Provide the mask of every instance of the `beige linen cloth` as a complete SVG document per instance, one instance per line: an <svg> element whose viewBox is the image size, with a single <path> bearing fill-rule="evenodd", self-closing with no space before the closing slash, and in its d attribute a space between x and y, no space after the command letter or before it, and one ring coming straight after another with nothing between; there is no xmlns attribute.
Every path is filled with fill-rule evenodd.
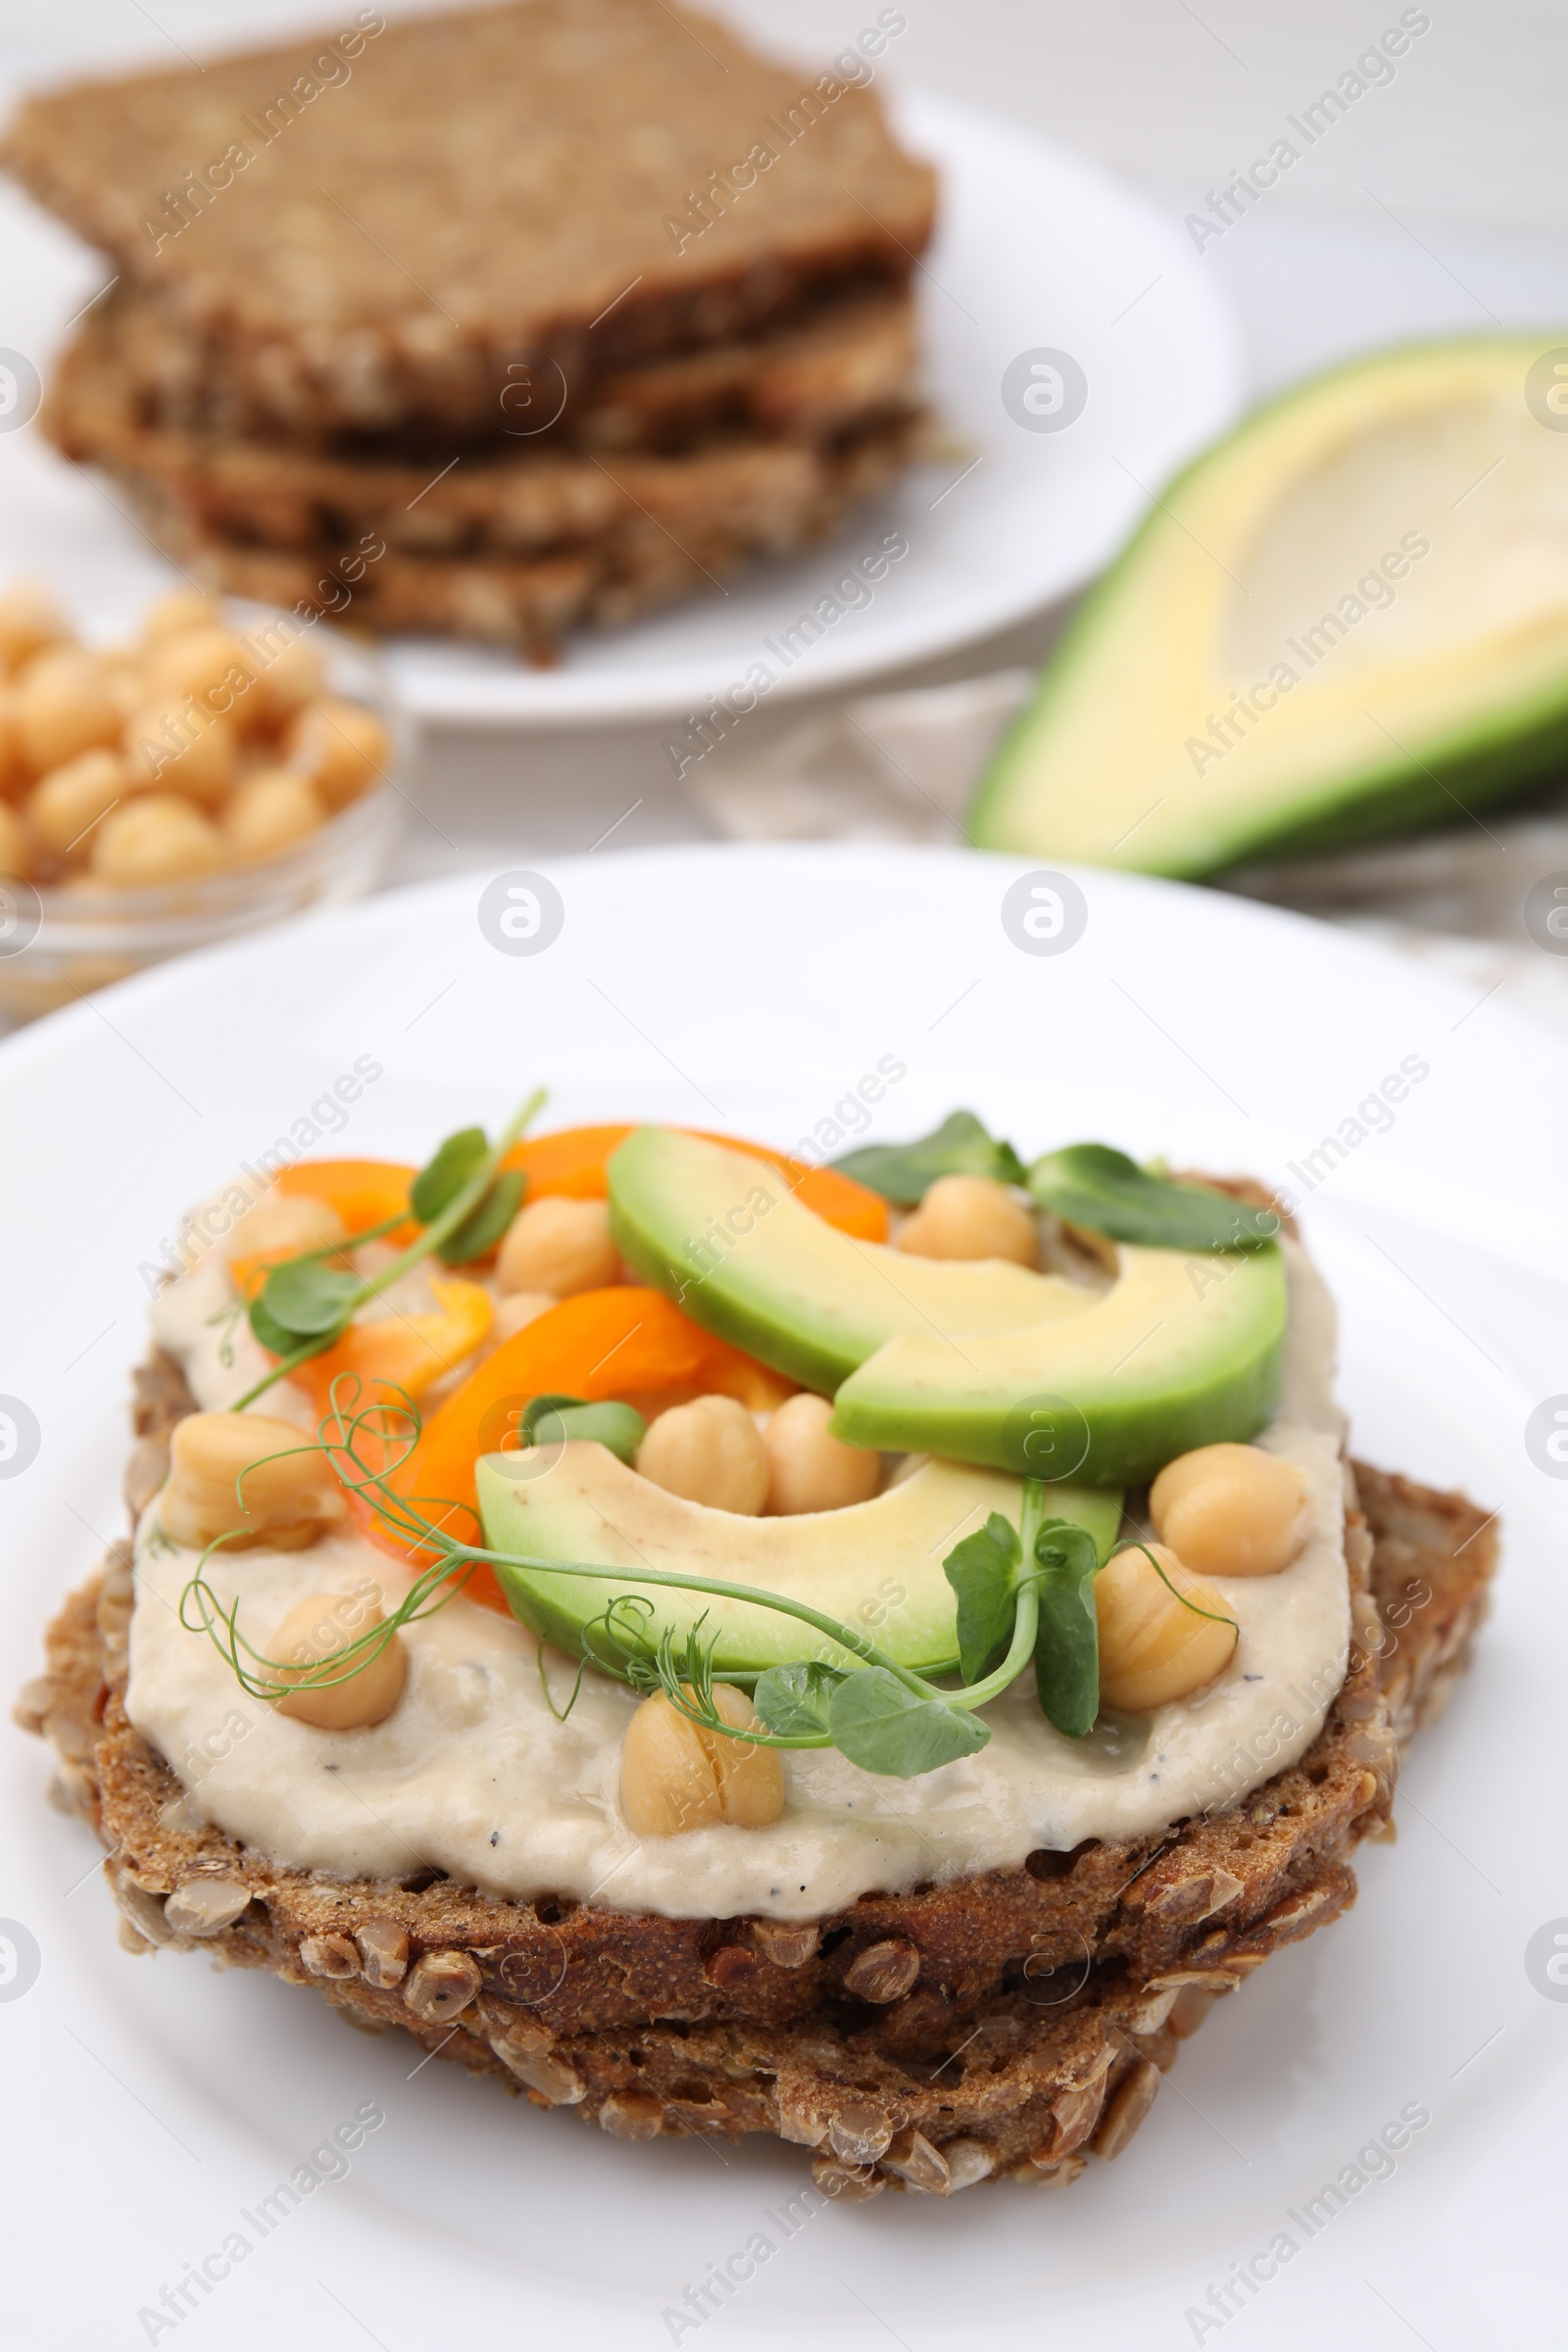
<svg viewBox="0 0 1568 2352"><path fill-rule="evenodd" d="M809 716L760 747L719 746L684 777L685 788L718 832L737 841L831 840L951 843L964 838L964 814L989 752L1027 700L1034 676L1026 669L1005 669L946 686L861 697L837 711ZM1453 825L1401 842L1248 868L1226 877L1220 887L1343 923L1440 965L1483 995L1502 993L1513 1006L1568 1033L1568 957L1538 946L1525 926L1525 900L1537 880L1560 873L1568 882L1568 790L1559 784L1521 810L1456 814Z"/></svg>

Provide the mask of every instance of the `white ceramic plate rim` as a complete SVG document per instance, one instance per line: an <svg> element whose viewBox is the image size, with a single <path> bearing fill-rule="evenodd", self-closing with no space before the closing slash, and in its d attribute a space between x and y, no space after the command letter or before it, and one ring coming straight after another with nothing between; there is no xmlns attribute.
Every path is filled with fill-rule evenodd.
<svg viewBox="0 0 1568 2352"><path fill-rule="evenodd" d="M1259 907L1136 877L1080 873L1090 922L1078 966L1023 957L1002 938L999 907L1020 865L936 851L684 849L553 862L577 962L517 964L475 943L480 875L399 894L152 971L0 1047L9 1303L0 1389L47 1394L54 1452L0 1494L14 1573L0 1596L19 1680L53 1596L88 1563L121 1450L122 1371L140 1351L132 1257L155 1248L171 1209L254 1147L254 1114L311 1101L378 1008L388 1066L342 1149L416 1153L429 1116L495 1117L530 1056L565 1087L559 1114L703 1116L793 1141L804 1101L833 1102L884 1031L911 1065L880 1122L893 1135L967 1094L1000 1120L1032 1102L1025 1147L1076 1131L1084 1116L1129 1147L1279 1175L1329 1113L1408 1050L1435 1082L1307 1204L1308 1230L1344 1277L1351 1392L1368 1448L1506 1502L1513 1525L1495 1619L1447 1722L1411 1755L1401 1846L1365 1857L1359 1909L1269 1969L1191 2046L1130 2154L1044 2204L1004 2186L938 2211L891 2202L825 2217L723 2319L739 2341L866 2349L893 2334L916 2352L963 2338L981 2278L988 2335L1039 2328L1042 2292L1069 2335L1093 2316L1139 2347L1199 2341L1189 2312L1402 2102L1426 2102L1434 2127L1267 2298L1266 2342L1303 2352L1335 2325L1369 2345L1480 2341L1501 2263L1516 2323L1555 2311L1552 2204L1563 2041L1519 1963L1529 1934L1565 1904L1541 1830L1566 1792L1553 1698L1568 1608L1544 1532L1562 1496L1524 1466L1518 1429L1555 1358L1532 1334L1568 1299L1568 1262L1554 1178L1568 1146L1568 1055L1472 992L1358 941ZM85 1833L42 1809L43 1758L20 1739L6 1752L14 1843L0 1910L38 1923L47 1972L24 2004L1 2005L17 2126L0 2146L14 2210L41 2256L14 2280L26 2340L137 2341L136 2316L369 2086L388 2103L389 2128L220 2303L224 2344L340 2346L362 2326L394 2352L434 2325L562 2327L588 2350L676 2341L661 2313L802 2183L794 2151L630 2148L510 2109L489 2090L365 2042L283 1987L119 1954ZM94 2177L117 2184L85 2244L56 2183L90 2130ZM789 986L715 989L714 956ZM1497 1773L1538 1802L1488 1814ZM616 2225L581 2254L585 2201ZM176 1123L166 1090L186 1083L201 1100ZM71 2333L59 2327L62 2264L71 2270ZM1487 1279L1451 1289L1467 1249Z"/></svg>

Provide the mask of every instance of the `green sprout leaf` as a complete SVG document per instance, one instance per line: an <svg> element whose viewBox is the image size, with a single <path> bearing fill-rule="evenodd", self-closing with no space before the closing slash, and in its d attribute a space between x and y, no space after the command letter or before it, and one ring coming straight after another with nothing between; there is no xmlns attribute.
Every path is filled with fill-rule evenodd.
<svg viewBox="0 0 1568 2352"><path fill-rule="evenodd" d="M1072 1224L1123 1242L1146 1247L1203 1250L1259 1247L1278 1234L1281 1219L1273 1210L1252 1208L1211 1188L1170 1181L1142 1167L1120 1151L1088 1142L1041 1156L1027 1172L1027 1185L1040 1204Z"/></svg>
<svg viewBox="0 0 1568 2352"><path fill-rule="evenodd" d="M836 1690L847 1678L842 1671L819 1661L803 1661L767 1669L759 1677L754 1690L754 1707L762 1722L773 1734L787 1736L829 1736L831 1703Z"/></svg>
<svg viewBox="0 0 1568 2352"><path fill-rule="evenodd" d="M983 1747L990 1739L989 1728L974 1714L956 1710L939 1695L923 1697L883 1667L868 1666L848 1674L831 1694L828 1723L834 1745L853 1762L868 1771L903 1778L916 1777Z"/></svg>
<svg viewBox="0 0 1568 2352"><path fill-rule="evenodd" d="M360 1307L390 1290L408 1271L444 1246L479 1213L501 1179L499 1163L547 1100L543 1090L534 1091L491 1146L478 1128L450 1137L411 1189L411 1204L425 1229L374 1276L366 1280L323 1261L342 1254L345 1244L302 1254L273 1269L249 1314L257 1340L280 1360L228 1408L243 1411L304 1360L326 1349L348 1326ZM401 1214L387 1225L404 1222Z"/></svg>
<svg viewBox="0 0 1568 2352"><path fill-rule="evenodd" d="M519 1420L519 1435L524 1446L549 1446L570 1441L589 1441L601 1444L629 1467L647 1433L647 1420L631 1406L613 1401L587 1402L564 1397L539 1397L532 1401Z"/></svg>
<svg viewBox="0 0 1568 2352"><path fill-rule="evenodd" d="M992 1513L984 1527L962 1540L946 1558L943 1569L957 1600L956 1619L961 1675L965 1684L979 1681L1006 1648L1016 1612L1015 1571L1021 1555L1018 1534L1001 1513Z"/></svg>
<svg viewBox="0 0 1568 2352"><path fill-rule="evenodd" d="M524 1172L513 1170L499 1174L477 1206L440 1245L437 1253L445 1265L456 1267L482 1257L497 1246L515 1217L527 1185Z"/></svg>
<svg viewBox="0 0 1568 2352"><path fill-rule="evenodd" d="M956 1173L984 1175L1011 1185L1024 1183L1025 1171L1010 1144L993 1139L976 1114L962 1109L952 1113L932 1135L904 1146L875 1145L858 1148L830 1164L901 1206L917 1206L930 1185L942 1176Z"/></svg>
<svg viewBox="0 0 1568 2352"><path fill-rule="evenodd" d="M280 1263L270 1271L251 1313L252 1328L257 1329L259 1306L268 1329L285 1334L285 1351L303 1339L337 1333L352 1315L366 1289L363 1280L351 1271L334 1268L315 1257Z"/></svg>
<svg viewBox="0 0 1568 2352"><path fill-rule="evenodd" d="M483 1128L472 1127L458 1131L446 1139L410 1187L410 1203L413 1214L422 1224L429 1225L448 1207L475 1174L490 1149Z"/></svg>
<svg viewBox="0 0 1568 2352"><path fill-rule="evenodd" d="M1032 1553L1039 1573L1040 1618L1035 1649L1036 1682L1042 1710L1056 1729L1071 1738L1083 1737L1092 1729L1099 1710L1098 1625L1093 1587L1099 1563L1095 1542L1086 1530L1059 1519L1046 1520L1036 1535Z"/></svg>

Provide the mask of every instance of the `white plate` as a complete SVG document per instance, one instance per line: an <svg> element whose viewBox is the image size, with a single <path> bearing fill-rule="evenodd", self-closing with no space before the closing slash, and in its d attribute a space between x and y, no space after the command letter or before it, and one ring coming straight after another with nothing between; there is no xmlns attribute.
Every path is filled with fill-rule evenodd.
<svg viewBox="0 0 1568 2352"><path fill-rule="evenodd" d="M1069 954L1023 955L998 919L1013 864L931 850L679 850L560 862L565 928L545 955L505 957L480 936L477 877L386 898L150 973L0 1048L6 1309L0 1389L30 1402L44 1435L34 1466L0 1485L7 1674L33 1672L42 1621L118 1528L125 1376L143 1347L144 1280L181 1205L289 1126L362 1054L383 1063L337 1148L416 1157L457 1123L496 1119L539 1078L560 1121L649 1113L792 1142L885 1054L909 1065L877 1116L893 1138L969 1102L1029 1150L1084 1135L1278 1179L1408 1056L1430 1065L1388 1132L1356 1146L1303 1212L1345 1312L1344 1390L1365 1454L1505 1509L1507 1565L1476 1666L1407 1767L1398 1847L1366 1849L1355 1912L1272 1963L1187 2046L1137 2143L1059 2196L990 2186L941 2206L898 2198L817 2213L786 2242L773 2215L806 2181L805 2155L770 2144L627 2146L341 2026L315 1997L185 1958L122 1956L88 1833L44 1807L45 1754L18 1734L5 1745L7 1858L0 1908L37 1937L43 1973L24 1998L0 2004L8 2094L3 2209L28 2256L8 2274L13 2341L85 2348L150 2340L137 2318L366 2099L387 2114L344 2180L318 2189L213 2290L191 2345L413 2348L497 2336L602 2352L667 2346L683 2289L763 2230L778 2248L702 2341L874 2352L992 2343L1251 2344L1459 2347L1493 2340L1499 2294L1521 2345L1555 2341L1561 2096L1568 2016L1526 1980L1527 1938L1563 1913L1564 1492L1526 1458L1525 1415L1563 1382L1568 1060L1493 1002L1351 939L1256 906L1132 877L1085 872L1088 929ZM1397 2162L1309 2239L1290 2219L1410 2104L1431 2113ZM1257 2294L1260 2317L1200 2335L1186 2313L1285 2230L1301 2249Z"/></svg>
<svg viewBox="0 0 1568 2352"><path fill-rule="evenodd" d="M454 723L543 726L684 713L742 681L760 660L779 678L769 697L836 688L955 648L1015 621L1080 586L1108 559L1173 468L1225 426L1237 409L1240 375L1235 335L1215 283L1177 227L1088 163L1006 124L944 101L911 96L895 109L908 141L942 169L943 225L918 278L934 398L964 453L918 470L855 515L838 541L789 561L760 564L720 590L636 626L575 637L556 670L435 640L400 639L390 649L394 682L414 713ZM122 514L123 492L83 480L31 431L0 436L0 523L9 567L44 573L105 626L123 626L168 571ZM98 278L82 252L14 197L2 202L9 344L49 352ZM1063 431L1022 430L1002 407L1002 373L1020 352L1065 349L1088 376L1088 408ZM846 612L792 662L764 650L889 534L903 533L909 551L865 597L864 583L849 589Z"/></svg>

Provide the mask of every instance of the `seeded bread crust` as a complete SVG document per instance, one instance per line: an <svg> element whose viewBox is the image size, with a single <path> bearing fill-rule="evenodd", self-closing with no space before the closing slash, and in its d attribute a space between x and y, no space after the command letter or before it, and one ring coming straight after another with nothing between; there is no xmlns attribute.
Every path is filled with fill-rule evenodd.
<svg viewBox="0 0 1568 2352"><path fill-rule="evenodd" d="M422 633L451 635L518 649L538 660L550 660L563 638L577 628L614 626L708 591L760 556L795 552L836 533L856 505L885 486L913 460L924 427L917 418L885 424L821 449L774 443L673 459L615 460L604 473L580 460L571 495L613 501L613 518L594 539L528 554L480 547L471 553L416 552L389 544L376 556L377 532L348 541L326 537L311 549L262 546L211 526L187 499L140 468L112 466L149 530L188 573L215 591L284 608L344 612L359 627L388 635ZM660 505L680 514L695 484L702 487L702 518L676 526L660 519ZM525 514L534 492L522 483L517 498L500 497L489 521Z"/></svg>
<svg viewBox="0 0 1568 2352"><path fill-rule="evenodd" d="M72 457L98 455L71 444L87 435L109 456L131 437L144 450L151 434L169 437L160 459L230 476L263 466L343 500L338 480L353 481L367 466L419 466L410 497L457 455L504 460L510 468L563 451L671 453L733 434L811 442L917 406L917 311L908 287L879 286L825 299L789 328L646 362L569 384L547 368L519 375L476 440L410 425L388 433L280 436L267 417L245 408L201 372L200 355L173 331L156 304L136 289L119 289L92 309L57 365L43 416L46 426Z"/></svg>
<svg viewBox="0 0 1568 2352"><path fill-rule="evenodd" d="M606 567L619 567L651 527L677 541L759 549L793 547L821 528L865 444L906 438L919 409L909 393L914 362L912 321L874 320L868 336L879 348L861 376L869 399L862 414L834 416L831 391L818 383L815 424L809 432L736 431L673 453L629 449L585 455L521 439L418 464L295 452L277 444L168 429L140 420L114 364L114 333L94 330L68 354L49 396L45 427L65 455L140 483L188 515L193 528L247 545L309 552L355 547L372 536L404 555L440 559L491 555L510 561L583 547Z"/></svg>
<svg viewBox="0 0 1568 2352"><path fill-rule="evenodd" d="M626 2137L763 2131L815 2149L814 2179L830 2194L865 2197L890 2184L943 2195L993 2175L1058 2183L1076 2177L1087 2153L1118 2154L1147 2111L1181 2039L1270 1953L1337 1916L1355 1896L1350 1857L1361 1838L1388 1838L1399 1742L1443 1710L1485 1612L1496 1526L1467 1501L1357 1464L1348 1544L1354 1627L1350 1671L1323 1729L1298 1764L1256 1788L1233 1812L1180 1824L1162 1837L1032 1854L1023 1868L860 1901L803 1928L748 1918L713 1923L591 1909L564 1899L499 1902L432 1874L345 1884L283 1869L199 1822L175 1778L123 1713L132 1589L128 1545L117 1545L99 1575L68 1601L48 1634L48 1673L24 1695L18 1718L56 1745L66 1796L100 1832L128 1947L195 1949L318 1987L358 2026L408 2030L429 2049ZM192 1405L177 1366L157 1357L138 1375L137 1445L126 1479L133 1514L163 1481L170 1427Z"/></svg>
<svg viewBox="0 0 1568 2352"><path fill-rule="evenodd" d="M313 74L319 39L179 71L84 83L29 99L11 125L0 159L31 191L150 294L205 379L284 429L386 429L415 415L462 431L491 426L510 361L553 358L573 384L638 360L730 340L788 320L834 287L876 279L903 284L932 232L935 175L893 142L874 93L762 60L713 20L655 0L514 0L512 6L443 13L394 24ZM761 145L776 159L748 174L733 168ZM249 159L214 173L208 164L238 146Z"/></svg>

